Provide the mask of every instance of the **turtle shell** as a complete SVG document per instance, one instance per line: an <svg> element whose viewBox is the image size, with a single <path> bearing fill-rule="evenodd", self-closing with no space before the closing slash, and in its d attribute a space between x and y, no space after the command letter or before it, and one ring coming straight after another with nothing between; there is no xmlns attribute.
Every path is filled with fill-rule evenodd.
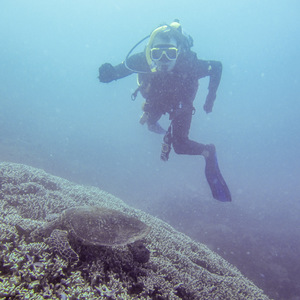
<svg viewBox="0 0 300 300"><path fill-rule="evenodd" d="M85 207L74 207L64 211L61 219L63 227L66 228L71 236L81 241L86 245L111 246L121 246L129 244L141 239L149 233L150 227L138 219L129 215L123 213L119 211L102 207L92 206L87 206Z"/></svg>

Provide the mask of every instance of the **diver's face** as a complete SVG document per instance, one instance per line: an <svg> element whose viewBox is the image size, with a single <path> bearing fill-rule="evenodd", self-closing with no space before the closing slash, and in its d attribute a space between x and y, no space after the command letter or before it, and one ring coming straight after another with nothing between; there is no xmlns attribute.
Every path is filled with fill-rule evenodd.
<svg viewBox="0 0 300 300"><path fill-rule="evenodd" d="M167 43L163 40L157 37L154 41L152 45L152 49L157 49L157 52L153 52L153 56L152 59L156 65L157 69L157 71L162 72L168 72L172 71L175 66L178 52L177 41L173 38Z"/></svg>

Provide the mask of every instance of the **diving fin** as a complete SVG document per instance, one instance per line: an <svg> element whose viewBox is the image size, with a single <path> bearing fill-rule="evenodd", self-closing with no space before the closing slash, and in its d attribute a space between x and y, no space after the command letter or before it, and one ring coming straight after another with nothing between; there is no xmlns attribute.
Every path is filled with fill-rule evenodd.
<svg viewBox="0 0 300 300"><path fill-rule="evenodd" d="M217 200L224 202L230 202L232 201L230 192L228 187L221 173L219 168L217 159L215 146L212 144L205 146L205 149L208 153L207 157L205 154L205 159L206 163L205 168L205 174L206 178L211 190L213 197Z"/></svg>

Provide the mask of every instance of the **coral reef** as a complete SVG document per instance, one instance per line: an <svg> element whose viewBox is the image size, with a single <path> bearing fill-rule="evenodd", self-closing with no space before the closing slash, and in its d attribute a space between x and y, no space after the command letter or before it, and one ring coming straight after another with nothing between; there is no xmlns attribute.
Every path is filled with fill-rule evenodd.
<svg viewBox="0 0 300 300"><path fill-rule="evenodd" d="M49 175L43 171L28 166L2 162L0 166L0 272L0 298L5 299L166 299L269 299L266 295L234 267L204 245L196 242L175 230L166 223L152 216L128 206L121 200L97 188L75 185L61 178ZM150 255L141 244L111 247L80 245L80 249L76 249L79 261L76 265L70 263L53 251L45 241L36 242L31 239L29 233L35 229L44 225L46 220L54 220L64 209L80 205L98 206L114 209L139 219L151 227L151 231L143 240L143 245L150 251Z"/></svg>

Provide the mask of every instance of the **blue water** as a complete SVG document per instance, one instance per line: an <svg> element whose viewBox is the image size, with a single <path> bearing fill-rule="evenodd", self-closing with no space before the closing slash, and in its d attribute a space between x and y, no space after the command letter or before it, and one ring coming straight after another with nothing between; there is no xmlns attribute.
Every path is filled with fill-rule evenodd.
<svg viewBox="0 0 300 300"><path fill-rule="evenodd" d="M42 1L17 1L1 0L0 17L0 159L28 164L79 183L97 186L120 197L129 204L157 214L194 238L204 242L231 262L245 267L242 271L271 296L278 299L299 299L300 289L295 276L300 274L299 261L293 260L296 252L300 250L299 235L300 121L300 76L299 1L234 0L230 1L139 1L135 0L97 1L60 0ZM222 172L231 190L233 203L218 203L212 197L204 176L204 163L201 157L177 156L173 151L167 164L160 161L161 136L149 132L146 127L139 124L143 99L139 96L134 103L129 99L136 86L136 75L108 84L100 84L97 79L99 66L105 62L120 63L134 44L163 22L172 22L174 18L179 18L183 27L194 39L194 49L199 58L218 60L223 63L223 74L213 112L207 115L202 109L207 92L208 80L203 78L194 104L197 109L189 136L202 143L215 143ZM246 239L257 252L251 260L270 259L268 276L257 266L250 265L248 250L240 247L240 236L248 234L257 239ZM228 245L213 236L221 228L223 240L237 238ZM161 124L168 127L168 118L164 117ZM231 257L227 251L235 252Z"/></svg>

